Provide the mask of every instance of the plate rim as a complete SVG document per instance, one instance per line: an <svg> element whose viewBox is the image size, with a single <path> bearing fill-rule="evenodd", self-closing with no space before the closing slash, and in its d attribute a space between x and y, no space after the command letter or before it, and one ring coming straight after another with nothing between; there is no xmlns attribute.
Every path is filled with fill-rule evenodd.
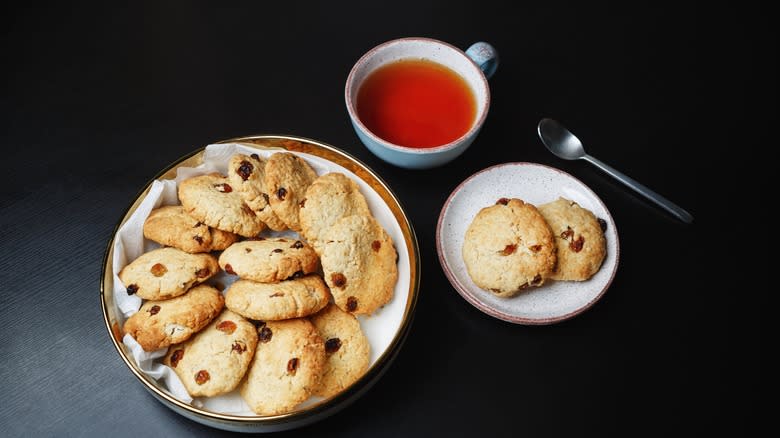
<svg viewBox="0 0 780 438"><path fill-rule="evenodd" d="M158 387L153 379L138 369L131 359L123 350L119 328L113 326L106 295L107 287L114 280L108 279L115 240L119 229L137 207L145 193L149 190L153 182L196 157L201 157L207 146L202 146L189 152L167 165L146 182L138 192L131 198L129 203L119 216L103 255L99 283L100 301L103 320L114 348L129 370L156 399L175 411L184 409L192 417L198 418L201 423L224 430L236 430L235 426L255 427L257 431L290 429L321 420L358 399L379 379L394 360L407 337L413 322L420 291L421 265L421 255L414 227L400 200L384 180L371 168L348 152L324 142L300 136L289 135L261 134L219 140L208 144L242 143L258 148L270 150L274 149L306 153L306 150L297 150L293 147L266 145L258 143L264 141L290 141L295 143L312 145L337 156L341 156L372 177L376 182L397 205L402 220L398 223L405 238L410 256L410 282L408 290L408 298L401 323L389 345L363 376L339 394L303 409L282 414L245 416L215 412L193 406L180 400ZM359 178L363 177L350 168Z"/></svg>
<svg viewBox="0 0 780 438"><path fill-rule="evenodd" d="M568 320L588 310L599 301L610 287L618 270L620 259L620 246L618 230L611 212L603 201L590 187L574 176L560 169L544 164L521 161L496 164L477 171L468 177L455 187L445 201L440 212L436 227L436 249L440 264L445 275L459 295L477 309L490 316L504 321L521 325L549 325ZM519 167L538 167L558 173L565 177L570 178L584 187L602 207L607 214L610 225L614 229L615 237L615 256L614 267L607 282L599 293L586 304L572 311L562 315L551 317L537 318L521 317L503 312L480 301L470 292L468 288L459 281L452 271L444 254L442 236L442 230L444 218L452 202L453 197L459 193L466 185L479 175L497 168L506 166Z"/></svg>

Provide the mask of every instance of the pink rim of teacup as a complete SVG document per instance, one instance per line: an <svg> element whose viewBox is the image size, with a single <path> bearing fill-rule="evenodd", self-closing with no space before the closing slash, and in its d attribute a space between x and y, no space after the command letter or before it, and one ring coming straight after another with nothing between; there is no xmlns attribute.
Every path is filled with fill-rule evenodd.
<svg viewBox="0 0 780 438"><path fill-rule="evenodd" d="M445 274L455 289L465 300L484 313L501 320L517 324L530 325L549 325L570 319L586 311L599 301L609 288L617 272L620 256L619 238L613 217L603 202L590 188L577 178L568 173L556 168L536 163L522 162L511 162L494 165L476 172L458 185L450 194L442 207L436 227L436 247L440 263ZM529 166L546 168L570 178L580 184L599 203L606 213L609 226L613 227L615 236L615 256L614 267L607 282L599 293L590 301L576 310L560 316L545 318L528 318L515 316L498 310L482 302L464 285L458 279L453 273L444 255L442 244L442 229L444 217L453 199L469 182L482 173L504 166Z"/></svg>
<svg viewBox="0 0 780 438"><path fill-rule="evenodd" d="M386 148L407 153L424 155L430 153L444 151L456 147L463 139L473 135L481 128L487 116L491 99L488 82L479 66L461 49L448 43L435 39L423 37L406 37L388 41L376 46L368 51L355 63L348 76L345 88L345 98L348 111L352 118L369 137ZM376 135L363 124L353 103L351 84L353 83L356 70L377 52L390 45L413 41L432 42L452 49L462 54L472 65L478 71L481 82L486 91L484 104L479 109L480 115L473 123L470 129L464 134L451 142L438 146L427 148L415 148L398 145L389 142Z"/></svg>

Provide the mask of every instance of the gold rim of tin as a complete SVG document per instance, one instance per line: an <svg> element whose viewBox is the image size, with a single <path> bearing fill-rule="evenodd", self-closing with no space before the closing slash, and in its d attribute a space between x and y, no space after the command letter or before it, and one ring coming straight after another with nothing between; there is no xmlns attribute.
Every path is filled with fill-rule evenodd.
<svg viewBox="0 0 780 438"><path fill-rule="evenodd" d="M205 146L195 150L169 165L152 178L137 194L133 202L125 211L115 227L104 254L100 283L100 295L103 317L112 342L120 357L139 381L157 397L206 420L231 423L261 423L271 425L302 421L322 414L345 403L354 401L366 385L374 383L393 359L408 333L412 322L419 292L420 276L420 260L419 249L415 233L399 201L384 181L373 171L353 156L330 145L303 137L283 135L257 135L223 140L216 143L240 143L260 149L275 149L312 154L338 164L351 171L375 190L387 204L400 226L407 248L410 264L410 283L402 321L391 343L361 378L339 394L300 410L278 415L260 416L242 416L219 413L195 407L179 400L160 388L155 380L143 373L129 357L121 340L121 330L114 314L113 295L110 300L111 307L106 296L106 290L113 290L113 273L110 265L113 253L114 240L119 228L135 211L156 179L172 179L178 167L185 166L194 167L201 163Z"/></svg>

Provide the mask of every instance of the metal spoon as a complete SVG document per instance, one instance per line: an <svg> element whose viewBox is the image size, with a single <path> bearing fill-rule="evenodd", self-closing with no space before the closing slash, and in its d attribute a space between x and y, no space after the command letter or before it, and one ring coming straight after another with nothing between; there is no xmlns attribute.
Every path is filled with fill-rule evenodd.
<svg viewBox="0 0 780 438"><path fill-rule="evenodd" d="M683 209L659 194L601 161L587 154L580 140L558 122L552 119L545 118L538 123L538 135L545 146L554 154L559 157L567 160L584 159L602 170L638 193L649 199L674 216L686 223L693 223L693 216Z"/></svg>

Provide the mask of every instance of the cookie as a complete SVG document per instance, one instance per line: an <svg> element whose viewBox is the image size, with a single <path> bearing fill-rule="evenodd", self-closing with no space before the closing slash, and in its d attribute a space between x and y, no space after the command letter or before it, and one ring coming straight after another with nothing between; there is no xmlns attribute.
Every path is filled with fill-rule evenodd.
<svg viewBox="0 0 780 438"><path fill-rule="evenodd" d="M179 377L189 394L193 397L220 395L231 391L236 388L245 374L253 357L258 339L256 328L253 324L242 317L226 309L205 328L183 343L171 346L162 363L172 368Z"/></svg>
<svg viewBox="0 0 780 438"><path fill-rule="evenodd" d="M239 237L237 234L220 230L215 228L211 228L212 232L212 246L211 244L212 251L220 251L225 249L237 241Z"/></svg>
<svg viewBox="0 0 780 438"><path fill-rule="evenodd" d="M206 253L191 254L175 248L158 248L142 255L124 267L120 272L118 276L126 288L128 294L135 294L144 299L155 300L169 299L183 294L193 285L204 281L216 274L219 270L216 257Z"/></svg>
<svg viewBox="0 0 780 438"><path fill-rule="evenodd" d="M169 300L159 301L146 301L137 312L128 318L124 325L124 332L131 335L141 346L146 351L152 351L185 341L205 326L220 313L224 305L224 299L222 295L216 288L206 285L198 285L189 290L186 294Z"/></svg>
<svg viewBox="0 0 780 438"><path fill-rule="evenodd" d="M556 280L581 281L589 279L599 270L606 255L606 242L601 224L592 212L567 199L560 198L556 201L539 206L539 211L550 226L555 239L557 250L557 267L550 278Z"/></svg>
<svg viewBox="0 0 780 438"><path fill-rule="evenodd" d="M317 271L319 264L319 258L311 246L298 240L294 240L283 238L250 240L233 244L222 253L219 258L219 265L228 273L237 275L241 278L262 282L276 282L288 279L294 275L302 275Z"/></svg>
<svg viewBox="0 0 780 438"><path fill-rule="evenodd" d="M518 199L501 198L495 205L484 208L473 219L466 232L462 249L462 254L469 275L476 285L501 297L510 297L530 286L540 286L551 276L556 262L556 249L551 229L542 216L534 206Z"/></svg>
<svg viewBox="0 0 780 438"><path fill-rule="evenodd" d="M321 278L316 275L309 275L299 278L276 283L260 283L249 280L238 280L232 284L226 292L226 306L231 310L248 318L265 321L286 319L306 316L315 313L327 305L330 298L328 290Z"/></svg>
<svg viewBox="0 0 780 438"><path fill-rule="evenodd" d="M153 210L144 223L143 230L144 237L165 246L174 247L189 253L199 253L225 249L238 239L238 235L210 227L187 214L181 205L175 206L164 206Z"/></svg>
<svg viewBox="0 0 780 438"><path fill-rule="evenodd" d="M235 191L226 178L217 173L187 178L180 182L178 188L178 195L186 212L199 221L207 225L221 230L238 234L247 237L253 237L265 229L266 225L244 201L240 194Z"/></svg>
<svg viewBox="0 0 780 438"><path fill-rule="evenodd" d="M244 381L240 387L240 394L254 412L260 415L274 415L290 411L303 401L309 398L318 385L325 365L325 351L324 342L311 322L304 318L281 321L270 321L259 328L257 349L254 358Z"/></svg>
<svg viewBox="0 0 780 438"><path fill-rule="evenodd" d="M301 233L307 241L320 252L319 248L322 235L340 218L353 215L361 215L370 216L371 214L364 196L362 195L356 182L341 173L328 173L317 178L306 190L305 198L301 205L299 215L301 227Z"/></svg>
<svg viewBox="0 0 780 438"><path fill-rule="evenodd" d="M317 177L316 172L301 158L291 153L285 152L272 154L266 163L265 174L265 185L269 192L269 200L274 213L292 230L297 232L301 231L299 216L300 202L304 199L307 188Z"/></svg>
<svg viewBox="0 0 780 438"><path fill-rule="evenodd" d="M235 154L230 160L228 166L228 179L230 184L241 196L244 201L269 228L276 231L282 231L288 228L284 222L277 217L270 205L268 191L265 185L265 172L266 160L257 154L249 156L242 154Z"/></svg>
<svg viewBox="0 0 780 438"><path fill-rule="evenodd" d="M398 275L397 266L397 255L391 238L374 218L369 216L353 215L337 220L322 237L321 263L325 280L330 289L336 303L341 309L351 313L362 314L372 314L380 307L389 302L392 298Z"/></svg>
<svg viewBox="0 0 780 438"><path fill-rule="evenodd" d="M328 306L310 318L317 329L325 344L326 363L321 382L313 394L325 397L330 397L342 391L360 378L368 369L370 357L370 345L361 328L359 321L351 314L343 311L333 304L329 304Z"/></svg>

